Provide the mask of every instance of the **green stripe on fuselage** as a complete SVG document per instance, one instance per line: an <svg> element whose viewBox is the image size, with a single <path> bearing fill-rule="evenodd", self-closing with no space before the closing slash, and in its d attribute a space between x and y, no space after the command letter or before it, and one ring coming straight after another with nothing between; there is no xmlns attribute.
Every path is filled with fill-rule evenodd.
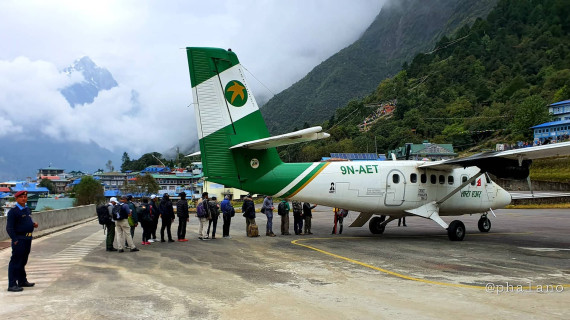
<svg viewBox="0 0 570 320"><path fill-rule="evenodd" d="M306 183L316 175L325 164L326 163L320 163L308 174L292 188L285 193L282 197L285 198L289 197L290 195L294 194L300 190ZM309 167L312 163L308 163Z"/></svg>

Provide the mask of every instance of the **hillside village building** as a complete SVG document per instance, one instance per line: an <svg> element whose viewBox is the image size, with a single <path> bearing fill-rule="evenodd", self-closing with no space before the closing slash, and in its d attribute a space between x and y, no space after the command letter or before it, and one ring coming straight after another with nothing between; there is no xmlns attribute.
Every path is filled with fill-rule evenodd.
<svg viewBox="0 0 570 320"><path fill-rule="evenodd" d="M554 117L553 121L531 127L534 131L534 144L542 144L567 140L570 134L570 100L566 100L550 104L548 107L550 112Z"/></svg>
<svg viewBox="0 0 570 320"><path fill-rule="evenodd" d="M454 152L452 144L438 144L430 143L427 141L421 144L406 144L406 146L400 147L396 149L388 151L389 159L391 159L391 153L396 155L397 160L406 160L406 150L408 145L410 146L409 156L408 160L419 160L428 159L432 161L443 160L451 159L457 156L458 154Z"/></svg>

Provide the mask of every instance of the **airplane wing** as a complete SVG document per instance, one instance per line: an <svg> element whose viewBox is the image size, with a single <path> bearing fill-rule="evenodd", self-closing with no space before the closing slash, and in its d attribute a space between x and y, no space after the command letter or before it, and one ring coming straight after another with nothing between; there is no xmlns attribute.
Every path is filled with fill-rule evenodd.
<svg viewBox="0 0 570 320"><path fill-rule="evenodd" d="M327 138L331 135L327 134L329 133L321 132L323 127L317 126L281 135L250 141L244 142L231 147L230 149L240 148L253 149L258 150L271 148L286 145L303 142Z"/></svg>
<svg viewBox="0 0 570 320"><path fill-rule="evenodd" d="M466 167L475 166L481 168L482 171L490 173L500 178L522 179L526 179L532 160L544 158L570 155L570 142L563 142L539 146L504 151L488 152L480 153L469 157L432 162L427 162L419 166L419 168L428 168L438 170L449 170L455 167Z"/></svg>

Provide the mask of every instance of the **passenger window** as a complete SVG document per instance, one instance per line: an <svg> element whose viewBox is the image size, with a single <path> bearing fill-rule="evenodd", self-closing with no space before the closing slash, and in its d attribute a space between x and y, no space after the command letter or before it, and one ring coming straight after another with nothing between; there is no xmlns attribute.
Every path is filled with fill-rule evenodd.
<svg viewBox="0 0 570 320"><path fill-rule="evenodd" d="M421 174L421 183L426 183L427 181L427 175L425 174Z"/></svg>
<svg viewBox="0 0 570 320"><path fill-rule="evenodd" d="M413 173L410 176L410 182L412 183L416 183L417 181L417 174Z"/></svg>
<svg viewBox="0 0 570 320"><path fill-rule="evenodd" d="M445 182L445 176L443 175L439 175L439 184L444 184Z"/></svg>
<svg viewBox="0 0 570 320"><path fill-rule="evenodd" d="M393 180L392 178L394 184L398 184L400 179L399 180L399 176L398 174L394 174L393 176Z"/></svg>
<svg viewBox="0 0 570 320"><path fill-rule="evenodd" d="M436 184L437 180L437 179L436 175L433 174L430 176L430 180L431 184Z"/></svg>
<svg viewBox="0 0 570 320"><path fill-rule="evenodd" d="M468 180L467 176L462 176L462 183L464 183Z"/></svg>
<svg viewBox="0 0 570 320"><path fill-rule="evenodd" d="M476 179L472 181L471 184L473 186L475 186L476 180L478 179Z"/></svg>
<svg viewBox="0 0 570 320"><path fill-rule="evenodd" d="M449 185L453 185L454 183L454 177L452 176L448 176L448 183Z"/></svg>

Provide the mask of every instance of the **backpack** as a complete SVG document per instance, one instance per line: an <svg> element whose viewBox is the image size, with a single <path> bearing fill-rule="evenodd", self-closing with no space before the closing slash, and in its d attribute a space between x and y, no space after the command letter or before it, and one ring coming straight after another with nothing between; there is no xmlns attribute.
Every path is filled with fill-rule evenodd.
<svg viewBox="0 0 570 320"><path fill-rule="evenodd" d="M302 206L301 202L295 201L292 202L293 208L293 212L296 213L302 213Z"/></svg>
<svg viewBox="0 0 570 320"><path fill-rule="evenodd" d="M219 210L215 201L209 201L208 203L210 215L213 218L217 218L219 215Z"/></svg>
<svg viewBox="0 0 570 320"><path fill-rule="evenodd" d="M287 215L288 213L288 211L285 205L285 202L280 202L278 206L278 214L284 216L282 215Z"/></svg>
<svg viewBox="0 0 570 320"><path fill-rule="evenodd" d="M98 219L100 225L105 225L111 223L112 223L112 219L110 215L109 216L108 205L99 205L101 206L97 206L96 211Z"/></svg>
<svg viewBox="0 0 570 320"><path fill-rule="evenodd" d="M342 209L341 208L340 213L343 218L348 216L348 210L344 209Z"/></svg>
<svg viewBox="0 0 570 320"><path fill-rule="evenodd" d="M203 202L200 202L197 207L197 216L200 218L204 218L206 215L206 211L205 213Z"/></svg>
<svg viewBox="0 0 570 320"><path fill-rule="evenodd" d="M137 209L141 209L140 210L139 216L142 221L148 222L152 222L151 206L147 204L143 204Z"/></svg>
<svg viewBox="0 0 570 320"><path fill-rule="evenodd" d="M122 204L118 204L114 206L113 207L112 212L114 220L120 220L125 219L128 217L128 213L125 213L124 210L122 210L123 205Z"/></svg>

